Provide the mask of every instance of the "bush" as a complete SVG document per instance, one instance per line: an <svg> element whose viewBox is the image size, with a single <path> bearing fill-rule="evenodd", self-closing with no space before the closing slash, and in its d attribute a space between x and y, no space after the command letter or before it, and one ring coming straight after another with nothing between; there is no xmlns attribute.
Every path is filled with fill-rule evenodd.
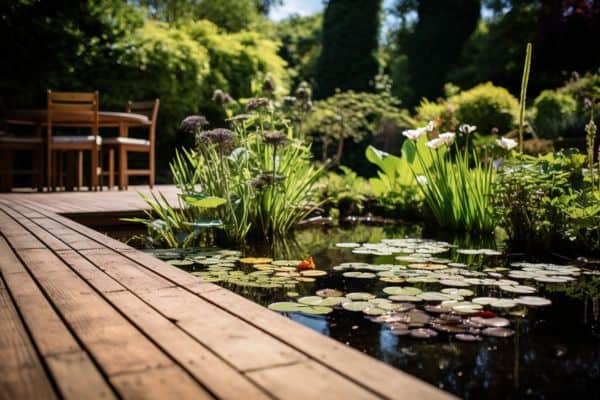
<svg viewBox="0 0 600 400"><path fill-rule="evenodd" d="M443 100L436 102L432 102L424 98L416 109L416 119L420 125L427 123L433 120L440 131L452 131L456 130L458 123L454 114L454 109L455 107Z"/></svg>
<svg viewBox="0 0 600 400"><path fill-rule="evenodd" d="M478 127L478 131L483 134L487 134L491 132L492 128L497 128L500 134L506 133L513 129L516 123L519 110L518 100L508 92L505 88L494 86L491 82L487 82L448 98L448 102L456 107L455 114L456 119L461 123L468 123Z"/></svg>
<svg viewBox="0 0 600 400"><path fill-rule="evenodd" d="M440 99L435 102L424 99L416 109L416 120L420 123L425 123L429 121L435 121L438 128L442 131L455 131L460 124L465 123L477 126L479 132L485 135L489 134L494 127L498 129L500 134L505 134L514 128L517 120L519 108L517 99L504 88L495 86L489 82L450 96L446 99ZM447 93L453 93L455 87L448 84L446 86L453 89Z"/></svg>
<svg viewBox="0 0 600 400"><path fill-rule="evenodd" d="M588 74L581 78L574 78L561 87L555 90L545 90L535 99L532 111L533 126L538 136L548 138L583 136L585 124L589 121L590 109L584 109L584 99L592 100L600 98L600 72L593 74ZM594 115L600 118L600 104L596 104Z"/></svg>
<svg viewBox="0 0 600 400"><path fill-rule="evenodd" d="M546 138L556 138L564 134L571 127L577 124L577 103L574 97L569 94L551 90L545 90L535 99L534 103L532 123L535 131L538 136Z"/></svg>

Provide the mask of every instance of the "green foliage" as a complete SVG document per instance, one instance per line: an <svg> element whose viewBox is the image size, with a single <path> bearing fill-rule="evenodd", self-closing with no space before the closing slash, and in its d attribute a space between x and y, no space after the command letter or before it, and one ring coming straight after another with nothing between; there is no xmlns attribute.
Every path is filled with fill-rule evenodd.
<svg viewBox="0 0 600 400"><path fill-rule="evenodd" d="M495 86L490 82L476 86L469 90L464 91L448 99L448 103L455 107L455 116L458 121L465 122L475 125L482 134L489 134L493 128L497 128L500 134L504 134L512 130L516 125L519 107L517 99L509 93L506 89Z"/></svg>
<svg viewBox="0 0 600 400"><path fill-rule="evenodd" d="M493 185L495 174L491 163L484 164L479 159L476 153L467 148L460 148L455 144L453 158L445 145L432 150L428 148L424 151L410 142L415 151L421 170L412 169L415 175L422 173L423 179L417 180L418 184L424 195L425 201L436 220L438 226L449 229L492 233L496 227L496 222L492 204L494 196L494 189Z"/></svg>
<svg viewBox="0 0 600 400"><path fill-rule="evenodd" d="M570 94L553 90L544 90L535 100L533 106L533 118L532 122L534 130L539 137L550 138L557 138L570 130L571 127L577 123L577 102Z"/></svg>
<svg viewBox="0 0 600 400"><path fill-rule="evenodd" d="M600 124L600 104L592 101L600 98L600 70L594 73L590 73L580 78L575 77L557 89L544 91L535 99L532 110L533 118L532 123L536 133L539 137L551 138L575 136L580 136L589 118L587 116L590 111L584 109L585 99L589 99L594 109L595 120Z"/></svg>
<svg viewBox="0 0 600 400"><path fill-rule="evenodd" d="M321 30L323 18L321 14L306 16L293 16L276 24L275 29L276 34L281 44L278 55L287 62L288 71L292 77L295 85L303 81L314 83L314 79L317 59L321 51Z"/></svg>
<svg viewBox="0 0 600 400"><path fill-rule="evenodd" d="M435 98L440 95L449 70L458 62L464 43L474 31L479 20L481 4L479 0L447 0L442 2L435 0L421 0L417 1L399 1L401 6L415 9L418 15L418 20L411 34L398 38L406 42L399 44L399 49L403 49L408 57L408 68L413 96L408 103L415 104L422 98Z"/></svg>
<svg viewBox="0 0 600 400"><path fill-rule="evenodd" d="M201 92L196 94L199 100L204 99L204 106L212 106L205 103L211 98L214 90L218 88L227 92L234 98L249 97L253 95L251 77L270 76L279 90L286 91L287 75L285 61L277 55L279 47L278 43L256 32L250 31L245 31L234 33L225 33L219 30L216 25L204 20L189 24L183 28L190 37L201 45L205 47L208 53L209 72L206 78Z"/></svg>
<svg viewBox="0 0 600 400"><path fill-rule="evenodd" d="M600 192L591 185L591 180L582 174L582 169L586 162L586 157L574 149L564 152L550 153L543 156L533 157L524 155L512 160L508 160L505 166L499 171L495 200L495 207L500 223L504 227L513 243L524 247L550 249L552 245L564 240L574 242L579 248L594 252L600 249L599 231L600 213L598 200Z"/></svg>
<svg viewBox="0 0 600 400"><path fill-rule="evenodd" d="M325 208L330 208L338 211L341 216L362 214L365 210L366 203L374 197L370 183L364 178L359 176L349 168L344 166L340 166L341 173L329 172L318 181L315 185L315 190L316 196ZM334 217L335 212L330 211L330 215Z"/></svg>
<svg viewBox="0 0 600 400"><path fill-rule="evenodd" d="M373 91L373 81L379 70L379 65L376 55L379 39L381 0L364 1L360 0L329 0L324 15L322 37L322 49L317 66L316 98L322 99L334 95L337 89L344 91L351 90L362 92Z"/></svg>
<svg viewBox="0 0 600 400"><path fill-rule="evenodd" d="M332 162L340 162L343 155L344 141L351 140L358 143L370 135L377 134L383 121L392 121L399 127L406 128L415 124L410 118L407 111L398 108L399 100L386 93L358 93L351 91L338 93L326 99L315 103L314 111L307 123L307 128L314 140L320 142L322 146L322 162L327 159L329 146L337 146Z"/></svg>
<svg viewBox="0 0 600 400"><path fill-rule="evenodd" d="M442 99L435 102L423 99L420 104L416 108L416 119L420 124L427 123L430 121L434 121L437 127L442 131L453 131L457 129L459 123L454 113L456 106L449 103Z"/></svg>
<svg viewBox="0 0 600 400"><path fill-rule="evenodd" d="M208 20L214 23L224 30L231 32L235 32L252 28L260 21L262 9L261 8L261 2L256 0L201 0L191 1L169 0L139 0L139 4L146 7L148 13L153 17L171 23L183 20Z"/></svg>
<svg viewBox="0 0 600 400"><path fill-rule="evenodd" d="M425 146L426 137L422 136L415 144L409 140L404 141L400 157L389 154L370 146L366 149L366 159L379 167L378 177L369 179L372 190L381 205L388 209L399 210L406 214L419 211L423 200L423 196L417 185L417 176L422 176L425 168L431 168L432 158L423 158L421 163L415 162L415 152L417 147L425 155L429 154Z"/></svg>
<svg viewBox="0 0 600 400"><path fill-rule="evenodd" d="M518 119L519 105L517 99L508 92L505 88L494 86L490 81L446 98L434 102L424 99L416 109L416 119L421 122L434 121L441 131L454 131L460 123L467 123L477 126L479 132L486 135L490 133L493 128L497 128L500 134L504 134L515 128Z"/></svg>
<svg viewBox="0 0 600 400"><path fill-rule="evenodd" d="M520 153L523 153L524 129L524 122L526 107L526 100L528 84L530 76L531 63L532 51L532 47L531 43L528 43L526 49L526 54L525 59L520 93L519 108L518 128L519 134L519 145Z"/></svg>
<svg viewBox="0 0 600 400"><path fill-rule="evenodd" d="M189 237L194 232L207 226L207 218L197 213L211 207L210 220L222 220L222 234L217 233L217 240L228 243L241 243L248 236L266 239L285 235L316 206L310 203L312 196L312 187L323 171L313 166L310 159L310 150L295 118L301 114L287 107L281 107L279 102L263 98L246 100L246 110L251 114L232 119L232 130L218 129L211 131L201 131L199 126L194 127L197 140L196 150L179 152L171 165L175 181L181 192L181 200L179 206L185 208L182 212L174 210L166 204L153 201L149 202L153 210L167 209L159 218L161 226L170 226L173 221L163 220L163 216L179 221L173 228L176 236ZM186 247L206 244L204 236L196 235L192 239L176 243ZM148 219L144 223L156 225L153 219ZM303 108L303 104L299 101L294 107Z"/></svg>

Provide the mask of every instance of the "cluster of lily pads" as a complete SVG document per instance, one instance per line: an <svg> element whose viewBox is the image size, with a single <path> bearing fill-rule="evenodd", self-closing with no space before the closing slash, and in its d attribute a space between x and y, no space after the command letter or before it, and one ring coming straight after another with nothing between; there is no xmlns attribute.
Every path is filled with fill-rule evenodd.
<svg viewBox="0 0 600 400"><path fill-rule="evenodd" d="M550 306L551 300L535 295L538 290L534 284L566 283L573 280L583 272L576 266L519 262L507 267L487 267L477 271L466 264L439 256L450 252L453 246L445 242L422 239L385 239L378 243L339 243L335 246L342 249L351 249L352 253L380 256L394 256L398 263L392 264L375 264L364 262L348 262L332 267L347 279L376 280L400 285L386 286L381 290L386 297L378 297L374 294L365 292L344 293L335 289L322 289L313 296L300 297L293 301L278 302L270 305L270 309L281 312L295 312L312 315L322 315L331 313L336 309L362 313L373 322L384 324L395 335L407 335L417 338L430 338L442 333L452 334L456 339L464 341L479 341L483 336L508 337L514 335L509 319L497 315L502 314L524 316L527 308ZM490 249L455 249L455 253L460 255L489 257L498 256L503 253ZM421 289L410 284L443 286L439 291ZM477 292L484 292L487 296L478 296Z"/></svg>
<svg viewBox="0 0 600 400"><path fill-rule="evenodd" d="M241 258L241 252L233 250L214 250L187 254L175 251L168 251L156 252L155 255L166 260L166 262L179 267L198 267L202 269L190 272L204 281L240 287L249 287L269 289L291 289L301 282L314 282L316 278L327 274L324 270L310 269L299 271L297 267L301 260L276 260L266 257L247 257ZM238 263L247 267L243 269L238 268Z"/></svg>

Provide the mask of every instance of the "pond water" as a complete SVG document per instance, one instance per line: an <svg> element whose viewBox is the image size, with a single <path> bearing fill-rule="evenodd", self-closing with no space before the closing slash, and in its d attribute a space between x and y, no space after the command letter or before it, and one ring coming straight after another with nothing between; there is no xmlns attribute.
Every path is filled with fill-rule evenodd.
<svg viewBox="0 0 600 400"><path fill-rule="evenodd" d="M355 226L348 228L308 229L298 232L295 239L271 246L253 246L237 251L213 252L197 251L184 255L168 250L154 250L156 255L204 279L213 281L265 306L271 306L285 316L450 392L467 399L503 399L600 398L600 273L588 266L547 257L506 254L491 241L462 238L434 237L435 241L408 240L422 237L419 228L411 226ZM297 263L312 255L316 269L300 274L296 271ZM316 294L320 289L333 289L342 292L328 291Z"/></svg>

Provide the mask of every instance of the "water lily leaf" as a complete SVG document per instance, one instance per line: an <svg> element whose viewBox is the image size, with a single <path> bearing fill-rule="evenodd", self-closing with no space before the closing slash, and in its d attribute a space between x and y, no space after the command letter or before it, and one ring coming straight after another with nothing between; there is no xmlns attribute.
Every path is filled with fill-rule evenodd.
<svg viewBox="0 0 600 400"><path fill-rule="evenodd" d="M548 299L542 297L530 296L521 296L521 297L514 299L516 303L528 306L546 306L551 305L551 301Z"/></svg>
<svg viewBox="0 0 600 400"><path fill-rule="evenodd" d="M272 258L260 257L244 257L246 258L242 258L238 261L244 264L267 264L272 262Z"/></svg>
<svg viewBox="0 0 600 400"><path fill-rule="evenodd" d="M414 287L404 287L394 286L391 286L383 288L383 292L389 295L397 296L398 295L415 296L423 292L419 289Z"/></svg>
<svg viewBox="0 0 600 400"><path fill-rule="evenodd" d="M368 308L373 306L372 304L365 301L347 301L349 302L342 303L342 308L349 311L358 312L362 311Z"/></svg>
<svg viewBox="0 0 600 400"><path fill-rule="evenodd" d="M324 306L308 306L303 308L302 309L301 307L300 312L304 314L315 315L324 315L333 312L333 308Z"/></svg>
<svg viewBox="0 0 600 400"><path fill-rule="evenodd" d="M319 296L324 297L339 297L343 296L343 292L339 290L335 289L326 288L324 289L319 290L315 293Z"/></svg>
<svg viewBox="0 0 600 400"><path fill-rule="evenodd" d="M348 299L345 297L325 297L327 298L323 298L322 302L319 304L322 306L334 306L339 305L345 302L348 302Z"/></svg>
<svg viewBox="0 0 600 400"><path fill-rule="evenodd" d="M297 300L298 302L302 304L314 306L319 305L322 303L323 299L322 297L316 296L305 296L307 297L302 297Z"/></svg>
<svg viewBox="0 0 600 400"><path fill-rule="evenodd" d="M298 312L300 311L307 306L294 302L277 302L269 305L268 308L274 311L285 312Z"/></svg>
<svg viewBox="0 0 600 400"><path fill-rule="evenodd" d="M299 273L303 276L308 277L317 277L327 275L327 273L326 271L313 269L314 270L308 270L302 271Z"/></svg>
<svg viewBox="0 0 600 400"><path fill-rule="evenodd" d="M351 292L353 293L348 293L344 296L348 299L355 301L368 300L377 297L373 294L365 292Z"/></svg>
<svg viewBox="0 0 600 400"><path fill-rule="evenodd" d="M194 264L194 261L185 259L173 259L171 260L167 260L166 262L172 265L177 266L190 266Z"/></svg>
<svg viewBox="0 0 600 400"><path fill-rule="evenodd" d="M356 271L352 272L347 272L343 273L344 278L345 277L363 279L368 279L375 278L377 275L373 273L367 272L361 272Z"/></svg>

